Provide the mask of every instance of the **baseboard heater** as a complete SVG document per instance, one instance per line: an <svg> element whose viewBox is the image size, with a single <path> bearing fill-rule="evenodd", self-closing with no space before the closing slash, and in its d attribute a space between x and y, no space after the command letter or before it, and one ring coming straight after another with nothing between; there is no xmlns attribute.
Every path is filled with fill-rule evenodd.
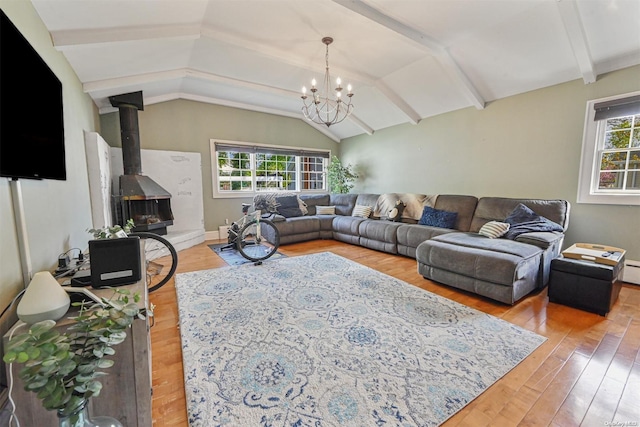
<svg viewBox="0 0 640 427"><path fill-rule="evenodd" d="M640 261L630 260L626 260L622 278L624 282L640 285Z"/></svg>

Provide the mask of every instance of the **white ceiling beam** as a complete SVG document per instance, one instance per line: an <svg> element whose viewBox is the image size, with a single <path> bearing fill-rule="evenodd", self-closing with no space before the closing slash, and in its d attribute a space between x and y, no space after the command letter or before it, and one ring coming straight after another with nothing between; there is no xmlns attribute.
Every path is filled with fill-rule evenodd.
<svg viewBox="0 0 640 427"><path fill-rule="evenodd" d="M213 74L187 68L181 69L116 78L90 82L83 84L83 89L85 93L114 90L123 87L137 86L151 82L190 78L226 84L262 92L267 92L288 97L295 97L300 96L298 92L271 86L254 83ZM370 135L375 131L362 120L352 114L347 118ZM298 113L280 113L284 110L272 110L267 112L298 118L303 118L302 114ZM217 104L224 105L221 100L215 98L216 102L211 102ZM245 104L240 104L244 106L237 108L250 109ZM150 103L145 97L145 104ZM231 100L226 102L234 103ZM204 97L204 99L213 99Z"/></svg>
<svg viewBox="0 0 640 427"><path fill-rule="evenodd" d="M200 26L163 26L163 27L127 29L121 31L110 29L85 31L81 30L56 32L52 34L57 49L62 50L76 46L103 43L120 43L128 41L163 38L188 38L195 39L202 36L207 37L255 51L261 54L304 69L310 69L310 65L296 60L288 53L263 44L256 43L204 27L201 35ZM152 82L189 78L193 78L232 85L262 92L267 92L285 96L300 96L298 92L280 88L231 78L199 71L187 68L128 76L89 82L83 84L83 89L85 93L117 89L121 87L134 86ZM343 75L372 86L376 84L376 79L369 75L335 68L334 70ZM374 131L369 125L352 114L348 119L372 136ZM336 138L330 131L327 136ZM301 118L301 114L297 114L293 117ZM325 129L318 127L324 133Z"/></svg>
<svg viewBox="0 0 640 427"><path fill-rule="evenodd" d="M333 0L334 2L395 32L416 43L436 58L445 69L472 105L479 109L483 109L486 102L478 91L445 47L436 41L424 34L400 22L359 0Z"/></svg>
<svg viewBox="0 0 640 427"><path fill-rule="evenodd" d="M313 69L313 64L300 60L291 54L291 51L277 48L271 45L255 41L217 30L210 27L203 27L201 32L202 36L228 44L256 52L266 58L275 59L279 62L285 63L310 72L319 71L324 72L324 62L321 68ZM332 74L342 76L343 81L351 80L373 86L377 80L374 76L351 69L336 67L335 64L332 68ZM320 39L317 44L320 46Z"/></svg>
<svg viewBox="0 0 640 427"><path fill-rule="evenodd" d="M152 82L191 78L225 84L266 92L287 96L299 96L298 92L267 85L259 84L200 71L187 68L178 69L109 79L84 83L83 86L84 93L90 93L100 91L110 90L125 86L134 86Z"/></svg>
<svg viewBox="0 0 640 427"><path fill-rule="evenodd" d="M175 92L153 97L145 97L145 105L150 105L180 99L190 100L198 102L235 108L293 118L301 120L310 125L332 140L339 143L342 140L334 134L325 126L320 126L305 119L301 114L272 108L264 107L217 98L198 95L189 93L179 92ZM99 113L102 114L118 111L116 108L110 106L99 109Z"/></svg>
<svg viewBox="0 0 640 427"><path fill-rule="evenodd" d="M363 130L369 135L373 135L374 131L374 129L372 128L352 113L346 118L350 121L359 127Z"/></svg>
<svg viewBox="0 0 640 427"><path fill-rule="evenodd" d="M200 38L200 24L192 24L190 25L174 25L154 26L123 28L108 28L93 30L64 30L51 32L54 47L60 51L78 46L88 47L86 45L119 43L144 40L160 40L165 39L194 40Z"/></svg>
<svg viewBox="0 0 640 427"><path fill-rule="evenodd" d="M290 90L268 85L261 84L214 74L191 69L186 69L186 77L230 85L258 91L272 93L289 97L300 97L300 92Z"/></svg>
<svg viewBox="0 0 640 427"><path fill-rule="evenodd" d="M380 79L376 84L376 88L396 106L409 119L412 124L417 124L420 122L421 118L417 112L396 93L392 90Z"/></svg>
<svg viewBox="0 0 640 427"><path fill-rule="evenodd" d="M557 6L576 60L585 84L589 84L596 81L597 77L591 57L589 48L587 42L586 36L579 13L577 4L575 0L557 0Z"/></svg>
<svg viewBox="0 0 640 427"><path fill-rule="evenodd" d="M83 91L86 93L92 93L102 91L107 91L117 89L121 87L132 86L136 86L153 82L182 79L187 76L187 69L176 69L166 71L127 76L107 79L94 81L83 83Z"/></svg>

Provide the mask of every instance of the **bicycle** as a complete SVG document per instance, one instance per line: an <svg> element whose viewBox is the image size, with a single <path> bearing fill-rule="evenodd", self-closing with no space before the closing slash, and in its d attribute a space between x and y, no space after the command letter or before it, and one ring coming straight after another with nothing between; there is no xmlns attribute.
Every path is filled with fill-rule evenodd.
<svg viewBox="0 0 640 427"><path fill-rule="evenodd" d="M245 258L257 265L261 264L265 260L275 254L280 244L280 235L279 231L273 222L267 219L261 217L261 210L255 210L251 213L248 213L251 204L243 203L242 208L243 216L231 225L228 231L228 243L219 250L231 249L235 249Z"/></svg>
<svg viewBox="0 0 640 427"><path fill-rule="evenodd" d="M149 232L130 232L128 236L137 236L144 244L144 249L146 265L146 275L148 291L150 293L157 290L168 282L174 275L177 267L178 261L177 253L173 245L166 239L159 235ZM168 261L159 262L158 258L169 256Z"/></svg>

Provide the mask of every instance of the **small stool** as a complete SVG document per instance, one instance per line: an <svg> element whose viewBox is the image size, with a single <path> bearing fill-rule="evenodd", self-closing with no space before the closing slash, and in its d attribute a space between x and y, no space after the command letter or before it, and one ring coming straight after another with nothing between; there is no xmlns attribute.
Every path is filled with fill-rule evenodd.
<svg viewBox="0 0 640 427"><path fill-rule="evenodd" d="M550 302L558 303L606 316L616 301L620 292L622 272L624 267L624 256L615 266L568 258L561 256L551 261L551 268L548 292Z"/></svg>

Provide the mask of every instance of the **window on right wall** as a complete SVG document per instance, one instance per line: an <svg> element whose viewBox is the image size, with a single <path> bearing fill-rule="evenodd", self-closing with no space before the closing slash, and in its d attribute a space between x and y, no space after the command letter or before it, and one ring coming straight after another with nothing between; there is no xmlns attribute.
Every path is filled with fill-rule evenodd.
<svg viewBox="0 0 640 427"><path fill-rule="evenodd" d="M628 94L590 101L587 104L580 170L577 203L585 203L629 205L640 205L640 91Z"/></svg>

